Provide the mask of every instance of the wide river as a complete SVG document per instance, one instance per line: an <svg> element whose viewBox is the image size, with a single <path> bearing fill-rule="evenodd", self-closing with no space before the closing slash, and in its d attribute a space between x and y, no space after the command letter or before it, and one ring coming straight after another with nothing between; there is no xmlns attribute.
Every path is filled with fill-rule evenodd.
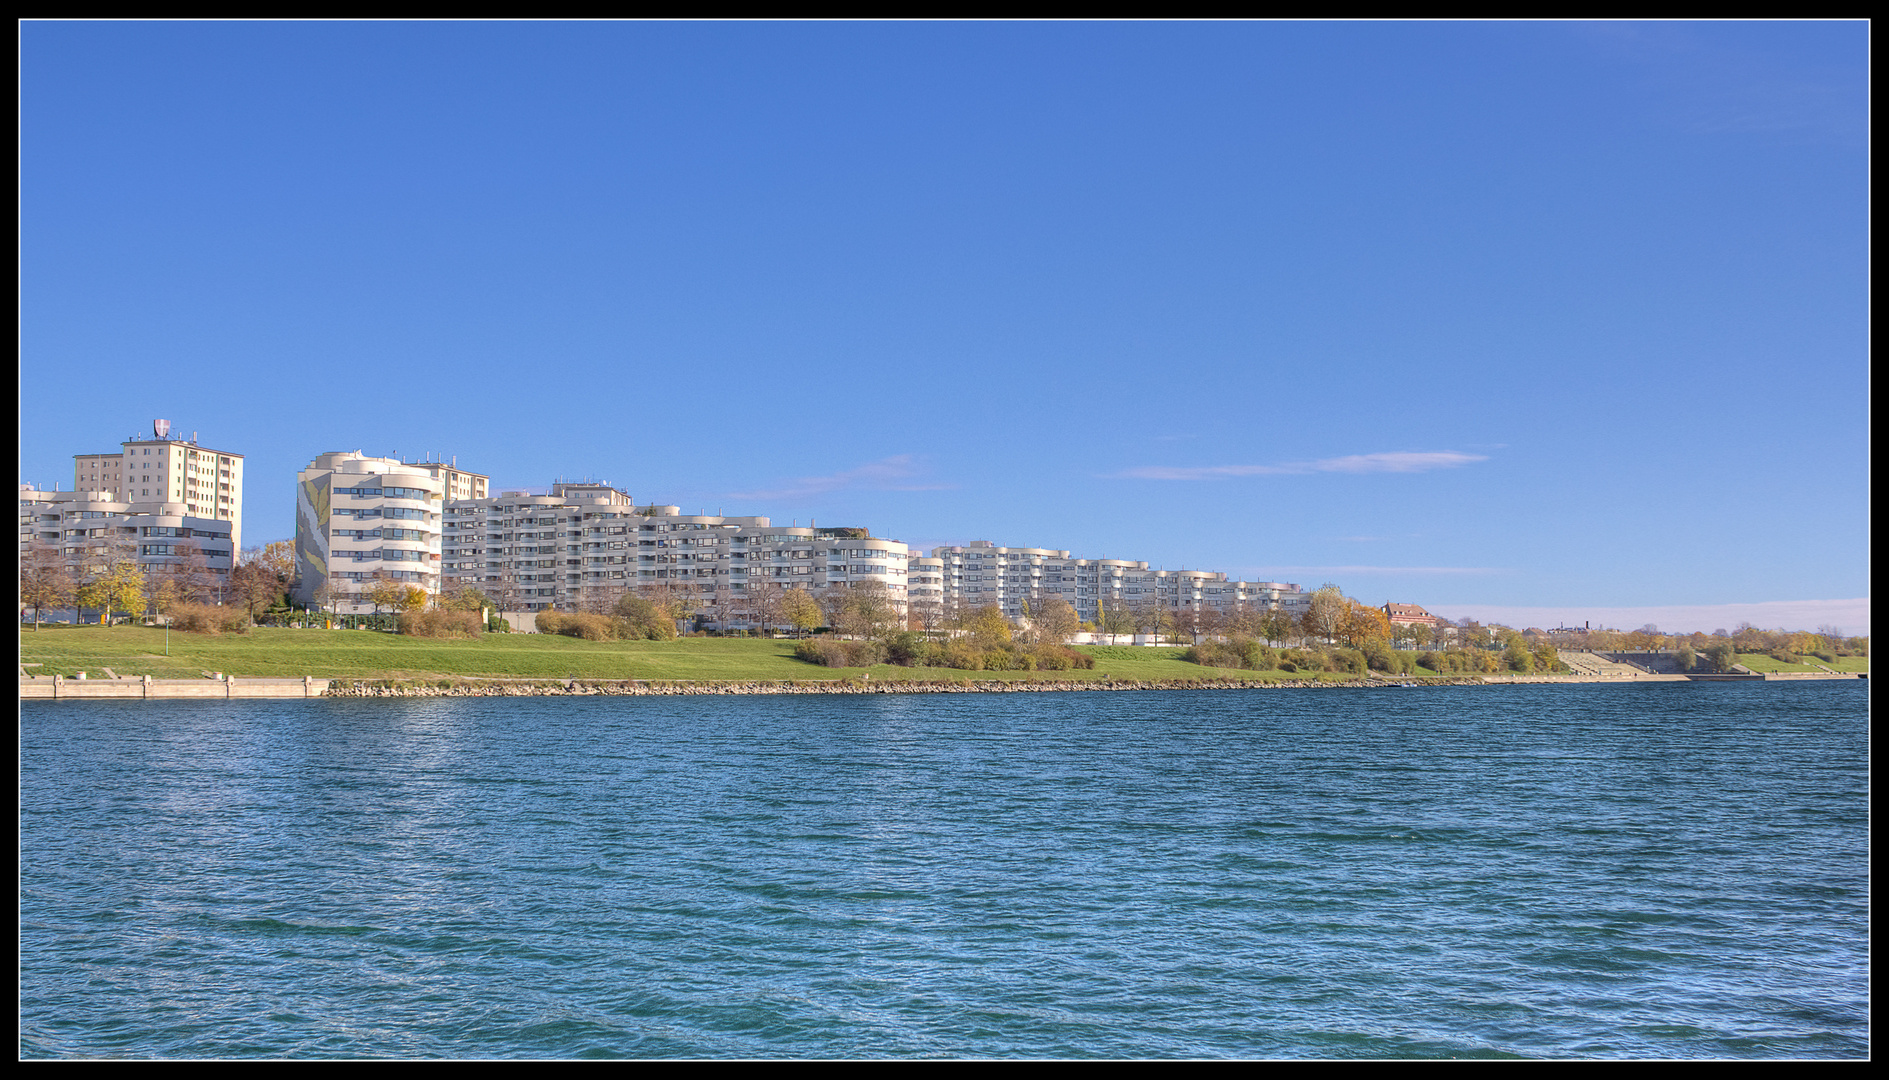
<svg viewBox="0 0 1889 1080"><path fill-rule="evenodd" d="M956 695L24 703L21 708L21 1055L40 1057L728 1057L1389 1058L1415 1057L1852 1058L1868 1055L1867 683L1825 682Z"/></svg>

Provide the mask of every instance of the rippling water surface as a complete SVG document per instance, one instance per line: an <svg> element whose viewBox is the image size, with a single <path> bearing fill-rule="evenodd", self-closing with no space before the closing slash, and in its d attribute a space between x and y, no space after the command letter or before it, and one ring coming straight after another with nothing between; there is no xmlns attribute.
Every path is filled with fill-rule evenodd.
<svg viewBox="0 0 1889 1080"><path fill-rule="evenodd" d="M1867 1055L1867 684L1777 683L985 695L27 703L21 705L21 1053L28 1057L867 1057L1857 1057Z"/></svg>

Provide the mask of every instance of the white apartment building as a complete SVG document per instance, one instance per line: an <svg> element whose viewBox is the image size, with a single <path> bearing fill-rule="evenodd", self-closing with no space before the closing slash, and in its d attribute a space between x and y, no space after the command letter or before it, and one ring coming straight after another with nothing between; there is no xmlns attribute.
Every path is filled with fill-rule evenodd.
<svg viewBox="0 0 1889 1080"><path fill-rule="evenodd" d="M1310 601L1296 583L1233 581L1222 572L1152 570L1146 561L1071 558L1068 550L996 546L988 541L932 548L929 558L913 559L907 576L924 582L918 603L937 604L941 611L964 610L995 604L1011 617L1023 617L1025 605L1053 598L1067 600L1083 621L1097 622L1103 610L1157 608L1178 613L1212 611L1227 615L1243 609L1264 610L1277 606L1298 615Z"/></svg>
<svg viewBox="0 0 1889 1080"><path fill-rule="evenodd" d="M448 503L445 517L443 570L447 589L460 584L480 589L507 611L608 609L625 591L661 586L691 593L704 620L726 629L757 626L754 598L773 590L802 589L824 598L864 580L884 583L895 602L904 603L908 550L902 542L870 537L867 530L774 526L768 518L684 514L674 505L636 505L629 496L602 483L555 483L547 496L516 490L491 498Z"/></svg>
<svg viewBox="0 0 1889 1080"><path fill-rule="evenodd" d="M296 539L299 602L325 606L344 613L360 613L374 609L364 594L380 579L420 586L429 593L438 593L442 584L442 526L448 492L464 492L468 498L484 498L489 478L440 462L404 462L396 458L370 457L359 451L323 453L298 475Z"/></svg>
<svg viewBox="0 0 1889 1080"><path fill-rule="evenodd" d="M232 520L173 512L176 506L128 503L105 491L47 492L22 483L19 502L20 552L24 560L36 545L58 550L75 582L83 582L125 557L133 558L147 581L195 569L205 579L194 583L214 599L220 597L239 550Z"/></svg>
<svg viewBox="0 0 1889 1080"><path fill-rule="evenodd" d="M903 613L909 607L908 572L911 553L902 541L871 537L865 528L782 527L770 524L768 518L755 518L729 533L730 626L757 626L745 599L787 589L807 590L822 599L838 599L846 590L872 581L885 586L887 594Z"/></svg>
<svg viewBox="0 0 1889 1080"><path fill-rule="evenodd" d="M74 455L74 492L94 494L128 506L133 514L154 514L224 522L221 528L237 551L241 551L242 533L243 455L199 446L194 432L189 439L173 438L168 420L154 420L152 438L133 435L123 442L118 453Z"/></svg>
<svg viewBox="0 0 1889 1080"><path fill-rule="evenodd" d="M934 628L947 611L944 586L945 574L945 560L939 557L913 553L908 560L906 570L906 595L910 612L921 620L927 629Z"/></svg>
<svg viewBox="0 0 1889 1080"><path fill-rule="evenodd" d="M554 483L550 495L510 490L497 496L452 500L446 504L443 539L445 588L470 587L479 589L506 611L573 610L610 600L634 582L634 547L641 514L629 496L605 483L588 482Z"/></svg>

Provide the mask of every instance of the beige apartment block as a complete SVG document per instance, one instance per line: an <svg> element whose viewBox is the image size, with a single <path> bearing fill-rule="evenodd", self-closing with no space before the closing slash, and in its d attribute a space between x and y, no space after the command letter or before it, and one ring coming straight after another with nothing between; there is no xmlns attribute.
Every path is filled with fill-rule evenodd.
<svg viewBox="0 0 1889 1080"><path fill-rule="evenodd" d="M444 525L444 570L448 589L458 584L480 589L506 611L607 610L626 592L662 589L685 593L703 624L725 629L750 629L765 621L768 594L797 588L827 600L862 582L882 582L895 602L904 603L908 550L902 542L872 537L863 528L780 527L765 517L683 514L678 506L635 503L630 496L605 484L555 483L548 495L514 490L489 499L449 503Z"/></svg>
<svg viewBox="0 0 1889 1080"><path fill-rule="evenodd" d="M190 584L214 600L220 599L238 550L232 520L181 513L174 504L130 504L104 491L47 492L22 483L19 500L20 553L23 561L37 548L57 550L74 582L79 584L109 570L118 561L132 558L149 583L160 580L162 575L195 571L203 578Z"/></svg>
<svg viewBox="0 0 1889 1080"><path fill-rule="evenodd" d="M442 531L448 492L465 492L468 498L484 498L488 477L441 462L412 462L369 456L358 451L322 453L297 478L296 558L299 581L297 601L344 613L364 613L375 609L366 594L382 579L417 586L432 595L442 587Z"/></svg>
<svg viewBox="0 0 1889 1080"><path fill-rule="evenodd" d="M173 437L168 421L157 420L150 438L134 435L123 442L118 453L74 455L74 492L91 493L128 506L131 513L193 518L223 522L236 551L241 551L242 535L243 455L199 446L194 431L189 438Z"/></svg>

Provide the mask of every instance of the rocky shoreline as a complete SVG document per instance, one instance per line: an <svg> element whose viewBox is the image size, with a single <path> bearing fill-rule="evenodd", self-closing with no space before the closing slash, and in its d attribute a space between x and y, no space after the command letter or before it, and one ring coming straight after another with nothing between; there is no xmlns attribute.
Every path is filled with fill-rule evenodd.
<svg viewBox="0 0 1889 1080"><path fill-rule="evenodd" d="M1329 688L1396 688L1412 685L1485 685L1484 677L1428 678L1419 683L1374 678L1340 682L1315 680L1014 680L847 680L680 682L645 680L484 680L425 682L382 680L333 680L322 696L368 698L395 697L762 695L805 694L1008 693L1110 691Z"/></svg>

